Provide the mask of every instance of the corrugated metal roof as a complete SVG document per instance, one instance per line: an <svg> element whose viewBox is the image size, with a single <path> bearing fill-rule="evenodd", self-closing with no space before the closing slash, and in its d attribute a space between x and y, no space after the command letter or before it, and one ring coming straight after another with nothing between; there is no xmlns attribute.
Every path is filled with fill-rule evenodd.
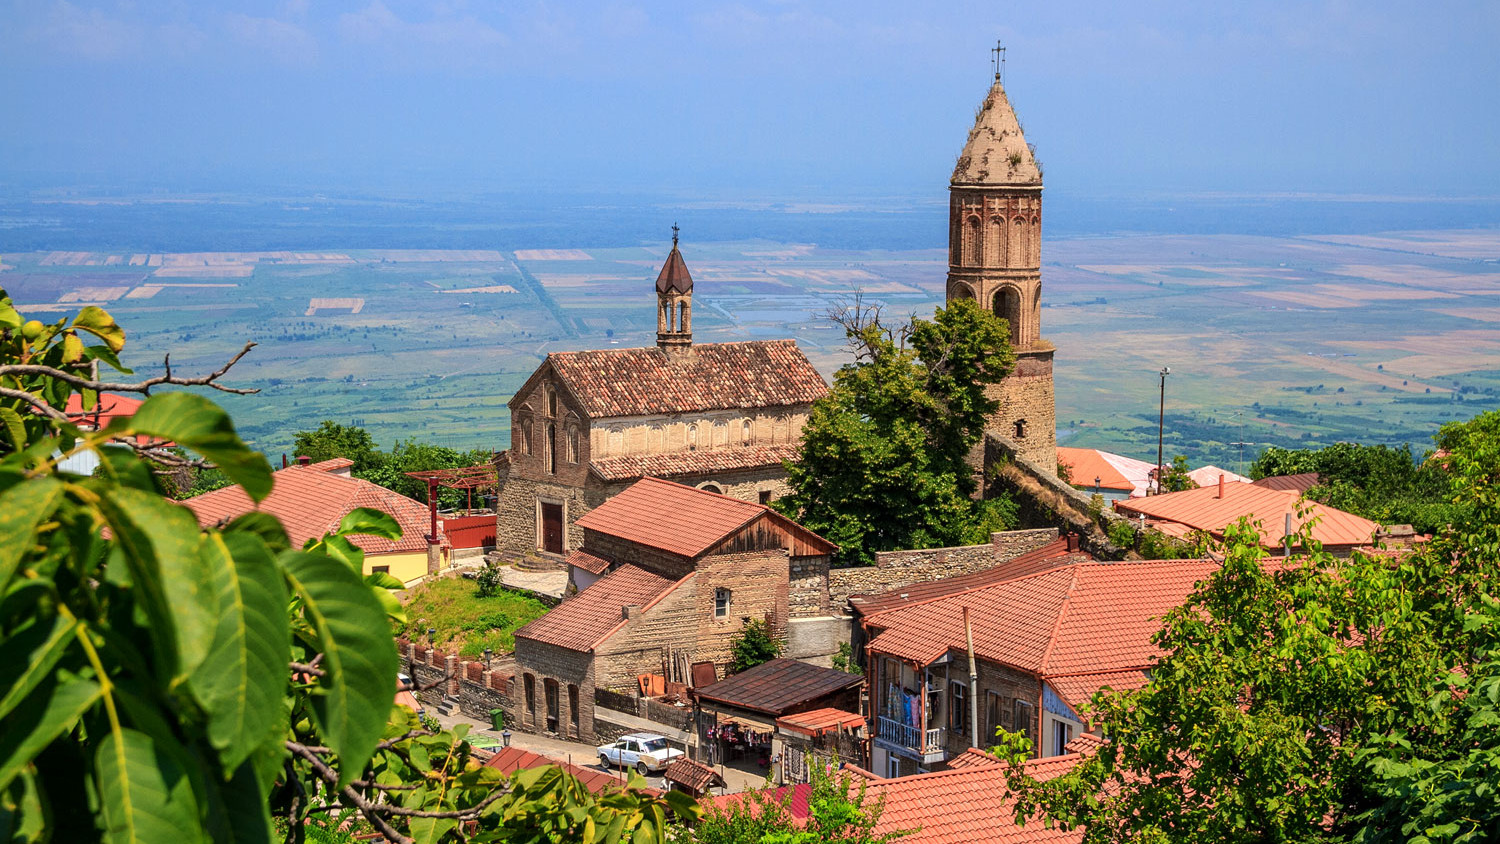
<svg viewBox="0 0 1500 844"><path fill-rule="evenodd" d="M1251 482L1255 485L1274 490L1292 490L1303 493L1319 483L1320 477L1319 473L1312 472L1289 475L1268 477Z"/></svg>
<svg viewBox="0 0 1500 844"><path fill-rule="evenodd" d="M708 686L694 690L694 694L702 700L775 716L797 706L862 685L865 679L861 676L786 658L779 657Z"/></svg>
<svg viewBox="0 0 1500 844"><path fill-rule="evenodd" d="M516 631L515 638L528 639L578 651L592 651L623 625L625 607L649 607L683 581L672 581L632 565L623 565L537 619Z"/></svg>
<svg viewBox="0 0 1500 844"><path fill-rule="evenodd" d="M1307 521L1318 519L1312 530L1312 537L1327 546L1348 546L1369 545L1378 527L1376 523L1337 509L1309 501L1301 501L1298 491L1269 489L1253 484L1225 484L1220 498L1218 485L1114 503L1116 510L1124 514L1144 514L1149 518L1177 522L1191 528L1221 535L1227 526L1246 516L1258 522L1263 547L1278 548L1282 541L1285 515L1291 514L1293 529L1297 530Z"/></svg>
<svg viewBox="0 0 1500 844"><path fill-rule="evenodd" d="M1057 459L1059 466L1067 466L1071 485L1092 488L1097 477L1099 488L1106 489L1133 492L1136 487L1121 471L1105 459L1100 451L1092 449L1057 447Z"/></svg>

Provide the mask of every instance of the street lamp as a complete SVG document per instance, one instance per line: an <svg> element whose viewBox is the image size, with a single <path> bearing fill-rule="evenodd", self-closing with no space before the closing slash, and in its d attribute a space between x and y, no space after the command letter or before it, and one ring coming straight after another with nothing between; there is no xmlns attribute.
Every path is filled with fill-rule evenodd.
<svg viewBox="0 0 1500 844"><path fill-rule="evenodd" d="M435 627L429 627L427 631L430 646L434 645L436 631Z"/></svg>
<svg viewBox="0 0 1500 844"><path fill-rule="evenodd" d="M485 662L486 670L490 669L491 660L493 652L491 648L485 648L483 651L483 655Z"/></svg>
<svg viewBox="0 0 1500 844"><path fill-rule="evenodd" d="M509 729L504 729L501 734L503 747L508 748L511 744L512 734Z"/></svg>
<svg viewBox="0 0 1500 844"><path fill-rule="evenodd" d="M1156 472L1157 479L1156 492L1159 496L1162 492L1163 466L1164 404L1165 378L1171 373L1170 368L1164 366L1160 371L1159 433L1158 442L1158 458Z"/></svg>

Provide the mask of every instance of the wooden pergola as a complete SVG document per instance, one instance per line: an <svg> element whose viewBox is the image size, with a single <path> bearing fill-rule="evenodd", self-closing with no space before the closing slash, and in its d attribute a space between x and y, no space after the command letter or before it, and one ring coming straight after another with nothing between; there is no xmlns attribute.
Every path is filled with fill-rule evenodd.
<svg viewBox="0 0 1500 844"><path fill-rule="evenodd" d="M474 490L498 489L498 474L493 463L486 463L472 466L444 469L427 470L405 473L406 475L426 482L428 486L428 501L431 521L430 539L436 542L438 533L437 492L439 488L467 490L467 509L472 511L472 494Z"/></svg>

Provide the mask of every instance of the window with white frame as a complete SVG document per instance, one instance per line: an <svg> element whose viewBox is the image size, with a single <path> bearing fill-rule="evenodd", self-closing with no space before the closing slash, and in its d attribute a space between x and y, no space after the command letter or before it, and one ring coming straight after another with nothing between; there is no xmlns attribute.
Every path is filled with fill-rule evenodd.
<svg viewBox="0 0 1500 844"><path fill-rule="evenodd" d="M721 587L715 590L714 597L714 614L716 618L726 618L729 616L731 603L731 590Z"/></svg>

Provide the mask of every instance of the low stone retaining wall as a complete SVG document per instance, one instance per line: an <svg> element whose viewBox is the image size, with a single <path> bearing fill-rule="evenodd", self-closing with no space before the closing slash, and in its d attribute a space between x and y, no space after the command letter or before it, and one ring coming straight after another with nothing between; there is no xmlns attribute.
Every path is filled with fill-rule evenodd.
<svg viewBox="0 0 1500 844"><path fill-rule="evenodd" d="M415 694L424 704L435 705L447 697L457 698L461 712L471 718L488 721L491 709L511 710L510 688L514 678L513 665L509 657L504 657L498 666L493 661L488 669L482 661L472 661L399 638L397 645L404 672L410 675L416 688Z"/></svg>

